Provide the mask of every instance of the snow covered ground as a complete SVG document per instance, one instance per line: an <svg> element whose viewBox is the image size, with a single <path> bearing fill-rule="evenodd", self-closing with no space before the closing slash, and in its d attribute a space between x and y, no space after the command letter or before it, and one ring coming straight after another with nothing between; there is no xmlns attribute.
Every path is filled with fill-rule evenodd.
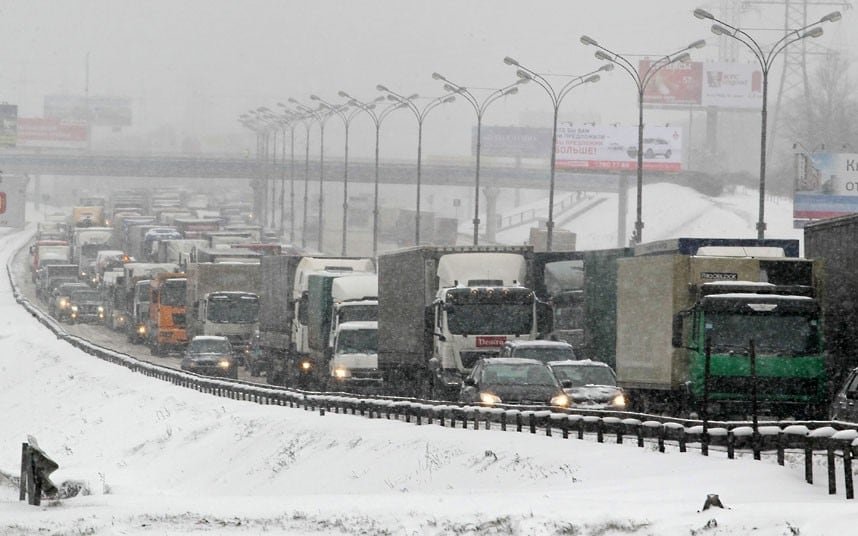
<svg viewBox="0 0 858 536"><path fill-rule="evenodd" d="M543 535L830 535L853 534L858 523L858 509L841 494L829 497L820 466L815 486L804 484L800 457L790 456L786 467L779 467L772 458L728 460L722 451L703 458L698 451L660 453L650 448L506 432L453 429L291 409L216 398L142 376L98 360L59 341L15 303L5 274L0 286L0 535L184 535L188 534ZM53 482L78 481L87 493L33 506L20 502L13 480L19 473L21 444L31 434L60 465ZM722 225L748 219L742 203L683 199L682 208L702 216L690 224L723 237ZM676 198L687 193L674 187L661 189L664 209L646 220L653 240L659 225L685 236L689 216L679 214ZM25 233L0 233L0 260L4 263L26 239ZM700 510L708 493L718 493L727 509ZM789 204L770 207L773 222L786 219ZM658 194L647 192L651 203L657 207ZM796 236L772 231L769 236Z"/></svg>

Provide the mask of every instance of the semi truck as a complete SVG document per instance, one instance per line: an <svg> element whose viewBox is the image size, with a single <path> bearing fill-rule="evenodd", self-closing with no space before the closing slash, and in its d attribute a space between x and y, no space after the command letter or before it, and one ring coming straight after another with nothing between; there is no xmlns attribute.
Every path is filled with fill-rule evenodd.
<svg viewBox="0 0 858 536"><path fill-rule="evenodd" d="M158 251L156 257L156 262L169 262L177 264L183 268L190 262L190 255L195 247L201 247L205 246L206 242L200 239L180 239L178 240L169 240L159 241L158 246Z"/></svg>
<svg viewBox="0 0 858 536"><path fill-rule="evenodd" d="M843 384L850 370L858 365L858 303L855 299L858 295L858 247L855 243L855 238L858 231L858 219L855 214L825 220L808 224L804 229L804 244L805 256L822 262L821 277L825 284L821 299L826 345L828 352L827 370L831 381L829 394L833 396L835 390Z"/></svg>
<svg viewBox="0 0 858 536"><path fill-rule="evenodd" d="M72 228L91 227L100 227L105 225L104 206L75 206L72 210L70 225Z"/></svg>
<svg viewBox="0 0 858 536"><path fill-rule="evenodd" d="M78 228L73 231L72 244L72 256L73 262L77 263L79 267L79 275L81 279L91 283L92 279L95 274L95 262L98 251L112 249L113 229L109 227L90 227L88 228Z"/></svg>
<svg viewBox="0 0 858 536"><path fill-rule="evenodd" d="M495 356L507 340L529 340L537 337L537 301L530 285L533 256L532 248L525 246L500 246L468 247L418 246L381 254L378 260L379 288L378 333L378 362L387 392L409 396L425 395L437 399L451 399L457 397L463 379L479 358Z"/></svg>
<svg viewBox="0 0 858 536"><path fill-rule="evenodd" d="M186 309L187 279L183 272L163 272L153 275L149 287L150 292L147 343L153 356L161 356L184 347L188 343Z"/></svg>
<svg viewBox="0 0 858 536"><path fill-rule="evenodd" d="M619 259L617 268L616 369L619 383L630 393L632 408L645 412L667 412L674 415L711 414L725 417L750 415L753 404L752 395L755 385L759 411L777 416L820 417L828 403L821 315L817 295L820 264L798 257L798 240L704 239L682 238L636 246L634 256Z"/></svg>
<svg viewBox="0 0 858 536"><path fill-rule="evenodd" d="M322 311L322 301L328 300L327 310L331 311L331 293L320 293L322 286L315 285L311 294L310 275L328 274L341 276L356 273L373 273L375 268L372 260L367 258L309 257L295 255L278 256L265 256L261 258L262 281L259 338L259 348L268 364L267 381L272 384L306 387L316 387L326 384L329 373L325 352L330 337L319 324L314 330L320 340L315 349L311 348L310 340L309 310ZM322 319L319 312L315 317Z"/></svg>
<svg viewBox="0 0 858 536"><path fill-rule="evenodd" d="M124 303L121 309L123 318L125 319L124 326L129 342L142 343L147 340L150 291L149 287L151 280L156 274L164 272L177 272L179 267L170 263L126 263L123 267L123 275L122 279L123 289L120 293Z"/></svg>
<svg viewBox="0 0 858 536"><path fill-rule="evenodd" d="M242 354L248 350L251 340L259 326L259 310L260 268L258 264L235 263L191 263L186 266L187 282L186 304L188 308L188 340L198 335L214 335L227 337L236 351Z"/></svg>

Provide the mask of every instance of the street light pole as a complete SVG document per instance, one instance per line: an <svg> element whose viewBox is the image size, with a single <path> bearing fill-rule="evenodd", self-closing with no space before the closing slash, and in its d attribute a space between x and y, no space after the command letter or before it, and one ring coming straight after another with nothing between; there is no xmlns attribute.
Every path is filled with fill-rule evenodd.
<svg viewBox="0 0 858 536"><path fill-rule="evenodd" d="M415 245L420 245L421 174L422 154L422 139L423 123L426 117L431 110L442 104L453 102L455 99L455 94L446 94L433 99L426 104L422 109L418 108L414 101L418 96L417 94L406 97L395 92L382 85L377 85L376 89L386 94L388 99L392 101L405 106L414 113L418 126L417 169L416 207L415 224Z"/></svg>
<svg viewBox="0 0 858 536"><path fill-rule="evenodd" d="M595 54L596 58L605 61L609 61L621 67L635 82L638 93L638 106L639 110L637 156L636 170L637 174L637 200L635 230L633 234L633 242L637 244L642 242L642 230L644 226L642 219L643 154L643 131L644 127L643 118L643 104L646 88L657 72L668 65L678 62L684 62L690 60L689 50L702 48L705 44L705 40L698 40L677 51L653 61L643 73L639 72L629 59L604 47L590 37L583 35L579 40L586 46L593 46L598 49Z"/></svg>
<svg viewBox="0 0 858 536"><path fill-rule="evenodd" d="M787 46L805 38L817 38L823 34L823 29L820 24L839 21L842 17L840 11L835 11L810 24L788 32L771 46L768 52L764 51L757 41L745 31L716 18L711 13L699 8L692 12L696 18L703 20L711 20L715 22L710 29L715 35L730 37L745 45L752 53L759 63L762 73L761 137L758 220L756 227L758 240L764 239L767 226L765 222L765 201L767 144L767 108L768 76L775 59Z"/></svg>
<svg viewBox="0 0 858 536"><path fill-rule="evenodd" d="M342 120L344 127L345 142L344 153L343 199L342 240L341 255L345 257L347 253L348 207L348 180L349 136L350 124L353 118L362 111L359 109L352 110L349 114L347 111L349 104L334 105L322 99L315 95L311 95L311 99L319 101L330 113L335 114Z"/></svg>
<svg viewBox="0 0 858 536"><path fill-rule="evenodd" d="M545 90L552 102L553 112L552 142L550 160L550 175L548 220L546 224L546 251L552 251L553 244L555 175L556 163L557 128L559 108L563 100L571 90L582 85L599 81L600 77L599 72L607 72L613 69L613 64L607 64L589 73L575 77L562 86L559 90L556 90L546 78L533 70L522 65L516 60L508 56L503 60L506 65L516 66L518 79L526 79L534 82Z"/></svg>
<svg viewBox="0 0 858 536"><path fill-rule="evenodd" d="M467 87L456 84L435 71L432 78L444 82L444 89L449 92L458 94L464 97L474 110L477 118L476 147L475 193L473 227L473 245L477 246L479 242L479 201L481 150L481 131L483 115L490 104L505 96L514 94L518 92L518 85L528 82L529 78L521 78L516 82L500 89L493 90L481 103Z"/></svg>
<svg viewBox="0 0 858 536"><path fill-rule="evenodd" d="M319 191L318 236L318 248L319 252L323 252L324 204L324 136L325 124L332 114L322 107L314 110L302 104L293 98L288 100L296 105L298 109L304 112L313 118L318 122L320 129L320 168ZM305 222L306 220L306 211L305 213Z"/></svg>
<svg viewBox="0 0 858 536"><path fill-rule="evenodd" d="M379 151L380 129L384 119L394 111L406 106L398 103L392 104L376 113L376 103L386 100L384 96L380 97L371 102L363 102L356 99L344 91L339 91L339 96L348 100L349 105L353 106L367 113L370 117L375 127L375 140L374 181L373 224L373 245L372 247L373 257L377 256L378 247L379 221Z"/></svg>

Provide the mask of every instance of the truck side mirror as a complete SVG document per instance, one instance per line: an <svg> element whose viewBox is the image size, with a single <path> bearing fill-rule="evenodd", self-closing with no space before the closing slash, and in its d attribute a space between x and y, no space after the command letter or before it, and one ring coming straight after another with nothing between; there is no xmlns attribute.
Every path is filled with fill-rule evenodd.
<svg viewBox="0 0 858 536"><path fill-rule="evenodd" d="M674 315L672 323L672 344L673 348L683 348L683 337L684 317L683 313L679 313Z"/></svg>

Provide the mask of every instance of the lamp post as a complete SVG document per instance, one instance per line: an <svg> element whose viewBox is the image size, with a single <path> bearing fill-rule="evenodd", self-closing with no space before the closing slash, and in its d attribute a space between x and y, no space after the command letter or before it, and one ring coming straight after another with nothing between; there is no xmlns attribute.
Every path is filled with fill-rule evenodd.
<svg viewBox="0 0 858 536"><path fill-rule="evenodd" d="M637 200L635 229L633 236L633 243L641 243L644 224L642 220L642 194L643 172L643 131L644 127L643 118L643 101L646 88L657 72L668 65L678 62L684 62L690 60L689 50L702 48L705 44L705 40L698 40L683 48L671 54L662 57L652 62L646 70L642 73L625 57L604 47L592 38L585 35L580 38L581 43L587 46L593 46L598 49L595 54L598 59L611 62L621 67L634 81L638 91L638 134L636 171L637 175Z"/></svg>
<svg viewBox="0 0 858 536"><path fill-rule="evenodd" d="M444 90L461 95L474 109L477 120L476 146L474 215L473 222L474 229L473 234L473 243L476 247L479 243L479 203L481 144L481 129L483 116L488 106L502 97L518 93L518 85L528 82L531 78L521 78L516 82L500 89L495 89L483 100L479 101L468 88L452 82L441 74L434 72L432 78L444 82Z"/></svg>
<svg viewBox="0 0 858 536"><path fill-rule="evenodd" d="M283 133L283 171L281 183L281 192L280 203L281 211L280 226L282 231L284 224L284 218L285 208L284 204L285 186L285 160L286 149L285 134L288 127L290 132L290 174L290 244L294 244L295 239L294 196L295 160L295 156L294 152L295 130L301 119L300 115L290 110L285 109L280 122ZM285 104L278 102L278 106L286 108Z"/></svg>
<svg viewBox="0 0 858 536"><path fill-rule="evenodd" d="M324 134L325 124L331 115L330 111L326 110L322 107L314 110L302 104L294 98L290 98L289 102L295 104L298 109L304 112L317 121L320 127L320 168L319 191L318 236L318 247L319 253L323 251L324 204ZM306 220L306 211L305 213L305 222ZM304 231L306 235L306 228Z"/></svg>
<svg viewBox="0 0 858 536"><path fill-rule="evenodd" d="M557 127L559 107L566 96L573 89L582 85L599 81L600 77L599 72L607 72L613 69L613 64L607 64L594 71L575 77L556 90L546 78L538 73L522 65L516 60L508 56L503 59L505 64L517 67L516 73L519 78L533 81L545 90L552 102L553 112L552 144L551 148L548 220L546 224L546 251L552 251L554 221L553 217L556 161Z"/></svg>
<svg viewBox="0 0 858 536"><path fill-rule="evenodd" d="M388 99L392 101L403 105L412 111L417 121L418 127L417 179L416 198L415 233L415 245L420 245L420 231L421 185L422 143L422 136L423 122L430 111L442 104L453 102L455 99L455 94L446 94L431 100L421 109L413 102L419 96L415 94L407 97L394 92L382 85L377 85L376 89L386 94Z"/></svg>
<svg viewBox="0 0 858 536"><path fill-rule="evenodd" d="M386 100L384 97L379 97L372 102L365 102L359 101L344 91L339 91L339 96L348 99L349 104L367 113L372 120L375 127L375 150L374 173L374 191L373 214L373 257L377 256L378 242L379 212L379 149L380 129L384 120L389 114L398 109L405 107L403 103L394 103L377 112L375 103Z"/></svg>
<svg viewBox="0 0 858 536"><path fill-rule="evenodd" d="M766 224L764 215L765 209L765 196L767 144L767 107L768 75L776 57L781 52L789 45L805 38L817 38L823 34L823 29L820 25L826 22L838 22L842 17L840 11L835 11L810 24L788 32L771 46L766 53L756 40L745 31L716 18L711 13L699 8L692 12L696 18L703 20L711 20L715 22L710 29L715 35L730 37L740 42L750 50L759 63L762 73L761 137L758 221L756 225L757 238L761 240L765 237Z"/></svg>
<svg viewBox="0 0 858 536"><path fill-rule="evenodd" d="M352 119L362 111L360 108L348 111L348 104L335 105L328 102L315 95L311 95L311 99L318 101L331 113L336 115L343 121L345 142L344 151L343 199L342 238L341 256L347 256L348 190L348 169L349 147L349 129Z"/></svg>

